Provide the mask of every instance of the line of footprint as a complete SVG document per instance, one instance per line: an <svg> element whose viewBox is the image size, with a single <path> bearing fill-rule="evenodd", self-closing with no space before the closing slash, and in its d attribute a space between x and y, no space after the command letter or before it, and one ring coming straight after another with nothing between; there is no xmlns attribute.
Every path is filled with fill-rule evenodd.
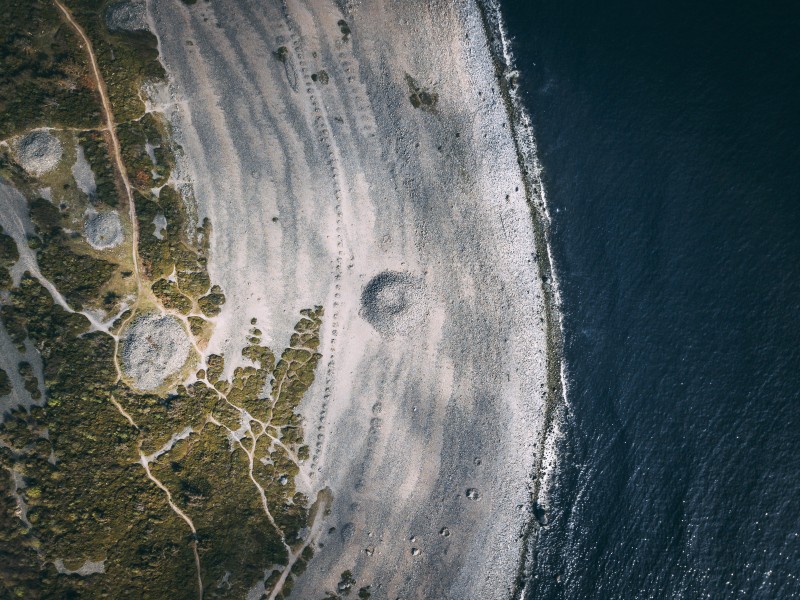
<svg viewBox="0 0 800 600"><path fill-rule="evenodd" d="M311 464L311 475L317 470L318 460L324 441L325 419L332 394L332 385L334 377L335 357L339 323L339 308L341 296L341 281L343 269L344 243L343 239L342 196L341 176L336 161L332 136L329 130L320 101L316 97L312 81L304 60L301 39L297 31L297 27L289 12L287 4L283 0L282 7L294 54L297 59L301 78L305 86L307 96L315 115L313 123L319 140L324 146L328 153L327 163L330 169L334 185L336 220L337 253L334 274L334 294L331 337L330 344L330 356L326 366L324 394L317 427L317 437Z"/></svg>

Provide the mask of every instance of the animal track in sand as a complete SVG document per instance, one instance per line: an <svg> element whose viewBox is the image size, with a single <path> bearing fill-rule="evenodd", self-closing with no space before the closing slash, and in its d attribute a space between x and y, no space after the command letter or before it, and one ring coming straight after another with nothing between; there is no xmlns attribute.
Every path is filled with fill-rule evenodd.
<svg viewBox="0 0 800 600"><path fill-rule="evenodd" d="M305 60L301 37L297 34L297 26L288 11L288 7L284 4L283 9L286 26L289 32L289 44L299 67L299 75L305 85L307 99L314 115L313 123L319 141L327 155L327 163L333 183L334 192L335 226L337 251L334 272L334 295L332 321L332 331L329 344L329 357L326 368L324 393L317 428L317 437L311 462L311 473L315 471L324 441L325 421L332 394L333 384L341 292L341 282L343 271L344 243L344 226L342 205L346 195L344 184L338 161L336 144L329 126L325 107L315 93L315 88Z"/></svg>

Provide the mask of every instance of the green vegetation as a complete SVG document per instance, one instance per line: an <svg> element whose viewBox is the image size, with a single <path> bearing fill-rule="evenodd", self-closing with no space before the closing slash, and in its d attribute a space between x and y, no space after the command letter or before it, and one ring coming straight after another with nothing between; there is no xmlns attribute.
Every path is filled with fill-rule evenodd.
<svg viewBox="0 0 800 600"><path fill-rule="evenodd" d="M10 288L12 284L12 279L9 270L16 263L19 258L19 253L15 242L12 237L6 234L0 225L0 290L6 290Z"/></svg>
<svg viewBox="0 0 800 600"><path fill-rule="evenodd" d="M7 372L0 367L0 397L7 395L12 391L12 386L9 378Z"/></svg>
<svg viewBox="0 0 800 600"><path fill-rule="evenodd" d="M164 307L171 310L175 310L185 315L191 311L192 303L190 299L180 292L176 283L164 279L160 279L152 285L152 290Z"/></svg>
<svg viewBox="0 0 800 600"><path fill-rule="evenodd" d="M158 60L157 39L152 33L144 31L130 32L108 30L104 21L105 0L71 0L66 3L90 39L105 83L116 120L121 123L139 118L144 114L144 104L139 94L142 84L148 81L164 80L165 73L161 64Z"/></svg>
<svg viewBox="0 0 800 600"><path fill-rule="evenodd" d="M2 555L0 562L0 580L4 598L33 598L39 596L42 585L41 578L50 578L55 570L41 572L40 561L37 553L38 542L30 533L27 524L17 516L18 502L14 494L15 486L11 471L15 469L14 464L19 455L12 447L0 447L0 551ZM28 426L24 419L27 415L23 413L22 417L15 414L6 415L3 426L9 433L2 436L3 442L15 437L12 432L19 429L28 432ZM24 440L19 441L24 444Z"/></svg>
<svg viewBox="0 0 800 600"><path fill-rule="evenodd" d="M193 297L197 297L208 291L211 285L211 281L208 273L204 270L199 271L179 270L177 273L179 286ZM202 263L198 262L198 266L205 267L205 262Z"/></svg>
<svg viewBox="0 0 800 600"><path fill-rule="evenodd" d="M48 593L100 596L124 589L141 589L144 597L157 597L162 590L185 590L176 597L194 597L194 565L188 528L167 506L162 492L148 480L138 461L138 453L151 454L165 446L174 433L190 426L194 433L171 448L151 464L152 473L172 491L173 500L195 522L203 581L216 582L230 571L229 586L217 592L220 597L241 597L262 575L265 564L286 564L289 549L300 543L299 532L309 521L308 499L296 492L294 484L302 440L299 418L293 411L313 378L322 309L304 310L290 343L299 347L284 350L276 366L274 354L253 335L242 353L255 364L235 369L226 398L201 380L166 397L135 392L118 381L113 364L114 340L100 332L88 333L88 322L83 316L65 312L33 277L26 274L2 312L3 321L17 341L29 336L43 356L48 397L45 407L0 424L0 441L15 449L11 456L4 455L4 469L12 468L25 477L23 494L32 528L8 527L10 538L0 540L0 552L13 554L16 573L3 581L22 585L28 597ZM77 568L87 560L105 560L105 575L82 578L63 576L39 567L39 556L46 561L64 557L69 568ZM250 421L251 432L231 450L230 431L238 429L247 413L264 422ZM248 452L255 456L253 476L263 489L277 529L266 516L259 491L250 478ZM208 357L208 380L220 383L225 358ZM313 554L307 547L293 566L293 576L300 575ZM113 407L113 397L136 421L135 428ZM270 397L261 396L270 377L275 379ZM273 444L270 436L279 434L284 447ZM47 460L52 451L58 460L55 465ZM30 366L21 365L20 371L32 374ZM7 497L4 511L14 508ZM46 426L50 440L40 436Z"/></svg>
<svg viewBox="0 0 800 600"><path fill-rule="evenodd" d="M60 126L82 128L95 128L101 120L100 103L84 52L78 45L78 38L71 28L64 25L60 12L51 0L0 0L0 106L0 139L40 126Z"/></svg>
<svg viewBox="0 0 800 600"><path fill-rule="evenodd" d="M275 367L272 394L274 401L272 420L273 425L282 430L281 439L285 443L296 443L298 439L302 439L302 434L294 411L314 378L314 371L321 355L316 352L319 344L318 332L321 322L322 308L318 307L314 311L303 310L304 318L296 326L290 342L291 347L286 349Z"/></svg>
<svg viewBox="0 0 800 600"><path fill-rule="evenodd" d="M80 309L100 296L103 288L110 279L116 269L113 263L87 255L78 254L74 252L65 244L59 241L54 241L45 245L38 255L39 266L43 276L53 283L73 308Z"/></svg>
<svg viewBox="0 0 800 600"><path fill-rule="evenodd" d="M103 296L102 292L117 269L116 264L85 254L78 254L71 249L67 242L67 236L61 227L62 215L52 203L42 198L37 198L30 205L31 218L41 241L41 247L38 253L38 263L43 276L53 283L73 308L80 309ZM110 309L114 308L116 300L112 298Z"/></svg>
<svg viewBox="0 0 800 600"><path fill-rule="evenodd" d="M156 227L153 222L157 215L164 213L157 198L144 196L138 192L134 192L136 211L140 234L139 239L139 256L148 277L153 280L164 277L170 276L174 268L174 261L171 255L168 235L165 231L160 240L155 234Z"/></svg>
<svg viewBox="0 0 800 600"><path fill-rule="evenodd" d="M288 557L280 535L271 525L265 515L258 491L249 479L247 456L241 448L230 452L225 430L219 427L207 426L201 432L176 445L169 460L159 460L153 467L154 474L172 490L176 490L172 498L180 508L191 515L197 529L203 580L211 582L221 581L227 571L230 575L224 597L241 598L262 577L265 565L285 563Z"/></svg>
<svg viewBox="0 0 800 600"><path fill-rule="evenodd" d="M225 363L224 358L220 355L212 354L207 357L207 377L209 382L213 385L215 385L222 375Z"/></svg>
<svg viewBox="0 0 800 600"><path fill-rule="evenodd" d="M198 339L207 339L211 335L212 324L201 317L191 316L188 318L191 334Z"/></svg>
<svg viewBox="0 0 800 600"><path fill-rule="evenodd" d="M341 32L343 41L348 41L351 31L347 22L343 20L338 20L337 24Z"/></svg>
<svg viewBox="0 0 800 600"><path fill-rule="evenodd" d="M218 315L221 311L221 307L225 301L225 297L220 287L214 284L209 294L199 299L198 303L201 310L207 317L213 317Z"/></svg>
<svg viewBox="0 0 800 600"><path fill-rule="evenodd" d="M207 270L207 254L211 228L207 218L201 227L196 229L196 236L190 237L187 232L189 228L188 218L181 195L172 187L166 186L161 189L158 197L135 193L137 216L140 229L139 252L145 271L149 278L159 280L170 277L174 271L177 276L177 283L155 283L152 289L164 306L187 314L191 309L191 301L196 299L203 314L210 317L218 315L226 299L220 286L212 286ZM166 229L157 236L154 221L158 215L164 215L167 224ZM202 324L198 322L193 329L199 332Z"/></svg>
<svg viewBox="0 0 800 600"><path fill-rule="evenodd" d="M19 288L12 290L12 303L3 307L3 321L15 336L29 335L43 357L48 400L44 408L32 410L30 414L0 424L0 438L14 449L15 459L10 467L21 475L25 483L24 498L29 507L28 518L34 529L9 529L16 534L2 545L2 552L14 547L35 549L40 559L68 558L79 561L106 557L106 548L122 551L123 547L110 543L124 532L153 527L147 520L149 513L136 512L134 503L152 493L142 484L126 442L132 439L133 430L108 402L109 390L116 379L112 360L114 344L110 337L101 333L87 333L89 324L85 317L68 313L54 303L48 292L32 277L25 275ZM17 557L15 568L19 571L15 577L25 581L25 597L40 597L43 590L58 597L85 587L92 581L59 576L52 570L39 568L39 560L29 553ZM57 466L48 461L52 451L58 459ZM162 511L161 520L170 520L169 511ZM130 550L124 560L136 564ZM26 426L26 438L20 435L23 422ZM50 440L40 437L46 427ZM158 503L152 502L152 512L158 512ZM142 582L148 589L157 590L152 584Z"/></svg>
<svg viewBox="0 0 800 600"><path fill-rule="evenodd" d="M406 73L405 77L410 93L409 100L414 108L420 108L427 111L434 112L438 99L438 94L429 91L420 87L414 78Z"/></svg>
<svg viewBox="0 0 800 600"><path fill-rule="evenodd" d="M39 400L42 396L37 379L32 366L28 361L19 362L18 368L19 374L23 379L25 391L28 391L33 400Z"/></svg>
<svg viewBox="0 0 800 600"><path fill-rule="evenodd" d="M169 177L171 170L174 166L174 157L166 146L162 132L163 126L152 113L147 113L138 120L122 123L117 129L117 134L122 150L122 157L127 169L128 176L131 184L140 190L147 190L163 183ZM146 147L148 143L153 147L155 163L148 153Z"/></svg>
<svg viewBox="0 0 800 600"><path fill-rule="evenodd" d="M353 576L351 570L346 570L341 574L341 578L338 587L341 589L345 588L349 588L356 584L356 581Z"/></svg>
<svg viewBox="0 0 800 600"><path fill-rule="evenodd" d="M307 387L293 388L289 385L266 399L260 395L270 377L286 382L292 378L287 373L298 373L309 366L277 367L271 349L258 344L258 336L252 336L251 342L241 353L253 361L255 366L237 367L230 382L220 385L226 359L219 355L209 355L206 374L209 382L227 391L224 396L200 382L192 386L191 395L217 399L211 413L220 426L207 423L193 426L196 434L178 443L152 466L154 474L171 489L179 491L172 496L181 509L192 515L198 530L204 579L217 582L227 571L233 574L229 580L231 597L239 597L262 576L265 563L285 564L288 559L287 549L300 543L299 532L309 522L308 498L296 492L293 480L299 471L296 459L290 454L298 451L302 442L283 441L285 447L274 445L271 432L277 433L281 427L274 415L297 403ZM322 309L303 311L303 317L296 327L296 338L308 349L318 346ZM266 517L258 489L249 480L249 453L253 456L253 476L264 491L269 512L277 525L277 530ZM251 417L248 434L229 452L229 434L246 422L246 414ZM306 546L292 567L292 577L301 574L314 553ZM279 570L270 577L268 587L274 585L280 575ZM295 428L299 428L298 416L294 415ZM292 349L286 349L282 356L289 356ZM219 464L228 465L220 473Z"/></svg>

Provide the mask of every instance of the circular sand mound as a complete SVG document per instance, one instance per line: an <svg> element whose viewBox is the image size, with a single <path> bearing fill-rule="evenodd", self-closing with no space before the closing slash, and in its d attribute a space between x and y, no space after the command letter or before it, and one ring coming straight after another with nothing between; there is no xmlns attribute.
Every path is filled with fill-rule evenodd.
<svg viewBox="0 0 800 600"><path fill-rule="evenodd" d="M46 129L35 130L16 142L16 157L21 166L29 173L39 176L51 170L57 166L63 153L61 142Z"/></svg>
<svg viewBox="0 0 800 600"><path fill-rule="evenodd" d="M147 391L158 388L171 376L177 373L185 364L188 359L191 345L187 332L179 320L169 315L148 314L136 318L128 327L122 337L122 360L125 373L133 379L136 388Z"/></svg>
<svg viewBox="0 0 800 600"><path fill-rule="evenodd" d="M106 11L106 22L110 30L136 31L149 29L146 17L146 6L144 0L125 0L111 4Z"/></svg>
<svg viewBox="0 0 800 600"><path fill-rule="evenodd" d="M102 250L116 247L122 243L124 234L120 220L119 215L116 211L108 211L110 212L94 213L88 215L84 224L84 233L89 244L95 249Z"/></svg>
<svg viewBox="0 0 800 600"><path fill-rule="evenodd" d="M366 320L381 334L385 336L406 333L421 321L424 316L424 301L421 281L409 274L391 271L385 271L372 278L362 291L360 315Z"/></svg>

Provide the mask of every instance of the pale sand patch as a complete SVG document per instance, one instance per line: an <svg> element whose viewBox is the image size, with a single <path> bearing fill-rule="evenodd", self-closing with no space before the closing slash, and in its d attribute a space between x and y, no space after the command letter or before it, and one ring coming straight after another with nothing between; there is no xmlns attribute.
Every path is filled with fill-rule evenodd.
<svg viewBox="0 0 800 600"><path fill-rule="evenodd" d="M155 216L153 220L153 224L155 228L153 234L157 239L162 240L164 239L163 234L167 227L167 221L165 215L159 213Z"/></svg>
<svg viewBox="0 0 800 600"><path fill-rule="evenodd" d="M76 570L70 570L66 568L64 559L56 559L53 563L59 574L86 576L105 573L105 560L101 561L94 561L86 560L81 567Z"/></svg>
<svg viewBox="0 0 800 600"><path fill-rule="evenodd" d="M83 148L80 144L76 144L76 161L71 170L74 179L79 189L89 197L95 196L96 191L96 182L94 174L85 156Z"/></svg>
<svg viewBox="0 0 800 600"><path fill-rule="evenodd" d="M394 2L347 3L349 13L340 13L335 4L300 0L218 0L199 11L176 0L150 3L152 22L172 85L158 95L184 153L180 172L193 182L200 215L213 221L209 270L228 297L208 350L227 354L226 369L234 368L253 315L271 348L284 348L301 308L325 305L317 379L301 405L313 458L303 467L317 488L330 487L335 497L326 521L336 532L323 535L309 568L295 584L293 596L310 599L335 588L342 571L351 569L359 585L372 585L375 598L508 598L517 576L542 420L546 341L541 322L544 308L529 209L510 128L477 7L469 0L452 3ZM377 273L406 273L420 284L388 286L364 307L361 296ZM439 97L435 111L416 110L410 103L406 73ZM287 46L296 79L289 78L283 62L271 58L279 46ZM316 85L310 75L323 69L330 75L326 86ZM352 33L345 41L337 21L346 20ZM404 315L413 317L414 326L401 336ZM466 495L478 489L478 502Z"/></svg>

